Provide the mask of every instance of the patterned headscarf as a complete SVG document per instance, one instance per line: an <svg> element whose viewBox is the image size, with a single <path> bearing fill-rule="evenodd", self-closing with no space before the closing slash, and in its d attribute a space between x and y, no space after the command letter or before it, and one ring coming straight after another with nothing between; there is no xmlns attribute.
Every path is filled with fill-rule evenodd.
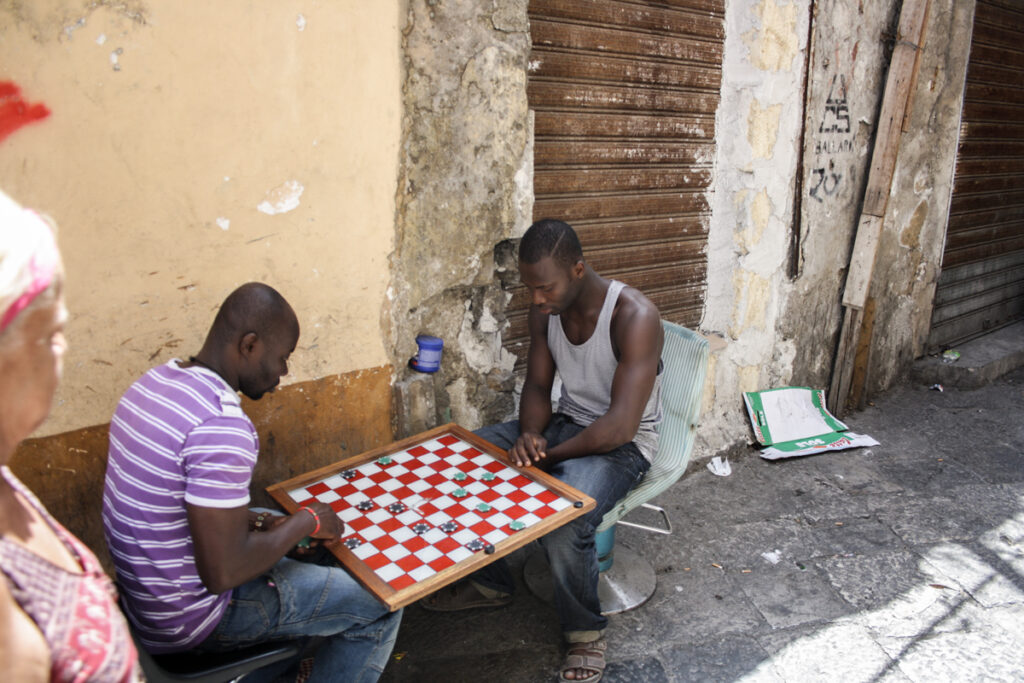
<svg viewBox="0 0 1024 683"><path fill-rule="evenodd" d="M37 296L49 287L57 273L60 265L60 258L51 226L35 212L21 207L4 193L0 191L0 333L1 335L21 311L28 307Z"/></svg>

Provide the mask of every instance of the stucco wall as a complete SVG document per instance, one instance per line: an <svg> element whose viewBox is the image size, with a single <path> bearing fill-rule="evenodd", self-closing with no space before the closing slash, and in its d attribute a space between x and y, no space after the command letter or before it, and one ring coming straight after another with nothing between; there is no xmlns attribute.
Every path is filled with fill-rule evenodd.
<svg viewBox="0 0 1024 683"><path fill-rule="evenodd" d="M698 444L698 457L745 440L749 431L741 392L783 385L789 381L799 341L777 333L790 286L786 272L793 219L793 200L803 107L803 74L809 15L807 2L733 0L726 5L726 38L721 97L716 124L718 139L708 256L708 289L701 331L714 338Z"/></svg>
<svg viewBox="0 0 1024 683"><path fill-rule="evenodd" d="M239 283L261 279L280 289L296 308L303 330L286 384L390 364L380 318L390 271L387 257L392 248L401 119L400 2L275 2L258 6L239 0L184 5L170 1L6 0L0 3L0 80L15 81L30 101L44 103L53 114L0 142L0 186L23 203L50 213L60 225L60 240L66 260L70 350L55 409L42 435L107 422L123 389L150 366L197 350L220 300Z"/></svg>

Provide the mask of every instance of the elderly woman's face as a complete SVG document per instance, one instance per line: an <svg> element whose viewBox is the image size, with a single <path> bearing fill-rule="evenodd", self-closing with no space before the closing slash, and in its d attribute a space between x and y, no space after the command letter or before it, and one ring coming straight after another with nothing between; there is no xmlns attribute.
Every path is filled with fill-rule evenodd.
<svg viewBox="0 0 1024 683"><path fill-rule="evenodd" d="M24 319L18 322L19 329L7 330L21 338L11 339L12 344L5 345L4 352L8 357L3 359L5 368L4 395L21 397L2 407L5 436L17 442L31 434L47 417L61 375L66 344L63 332L67 316L62 295L48 305L34 306L22 313Z"/></svg>

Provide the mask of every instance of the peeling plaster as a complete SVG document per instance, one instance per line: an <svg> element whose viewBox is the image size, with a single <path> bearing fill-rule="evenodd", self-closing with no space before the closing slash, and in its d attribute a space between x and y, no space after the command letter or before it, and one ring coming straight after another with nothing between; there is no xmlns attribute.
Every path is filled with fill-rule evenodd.
<svg viewBox="0 0 1024 683"><path fill-rule="evenodd" d="M762 190L755 195L751 203L750 212L750 227L742 234L741 239L746 252L752 252L759 244L769 223L773 209L771 201L766 190Z"/></svg>
<svg viewBox="0 0 1024 683"><path fill-rule="evenodd" d="M742 303L742 308L736 308L736 317L731 332L733 338L739 338L747 331L764 331L766 327L766 318L769 307L772 303L770 296L770 284L768 280L756 274L745 271L737 271L734 275L734 285L736 289L735 300Z"/></svg>
<svg viewBox="0 0 1024 683"><path fill-rule="evenodd" d="M743 38L750 51L750 61L756 67L765 71L782 71L792 68L794 59L799 51L799 36L797 32L797 2L782 5L774 0L763 0L754 10L761 21L760 31L751 31L745 34Z"/></svg>
<svg viewBox="0 0 1024 683"><path fill-rule="evenodd" d="M304 186L295 180L290 180L267 192L266 197L256 208L261 212L270 215L286 213L297 208L300 203L299 199L304 191Z"/></svg>
<svg viewBox="0 0 1024 683"><path fill-rule="evenodd" d="M752 100L749 111L747 137L752 150L753 158L758 159L768 159L772 157L778 135L780 119L782 108L781 104L767 106L762 108L760 102Z"/></svg>
<svg viewBox="0 0 1024 683"><path fill-rule="evenodd" d="M907 224L900 233L900 243L907 248L914 250L920 249L920 239L922 227L928 214L928 201L923 201L919 203Z"/></svg>

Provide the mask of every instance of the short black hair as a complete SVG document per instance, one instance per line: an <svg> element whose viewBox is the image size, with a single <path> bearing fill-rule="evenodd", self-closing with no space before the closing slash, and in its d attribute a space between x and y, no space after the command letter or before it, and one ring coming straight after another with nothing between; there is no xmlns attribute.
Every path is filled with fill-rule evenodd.
<svg viewBox="0 0 1024 683"><path fill-rule="evenodd" d="M519 247L519 261L533 265L546 257L550 257L562 265L570 267L583 259L582 249L578 236L572 227L563 221L552 219L543 219L534 223L522 237Z"/></svg>
<svg viewBox="0 0 1024 683"><path fill-rule="evenodd" d="M258 282L251 282L242 285L232 292L223 302L214 320L210 333L219 343L229 342L249 332L255 332L262 337L268 337L284 332L294 332L297 322L294 312L289 304L279 292L268 285Z"/></svg>

